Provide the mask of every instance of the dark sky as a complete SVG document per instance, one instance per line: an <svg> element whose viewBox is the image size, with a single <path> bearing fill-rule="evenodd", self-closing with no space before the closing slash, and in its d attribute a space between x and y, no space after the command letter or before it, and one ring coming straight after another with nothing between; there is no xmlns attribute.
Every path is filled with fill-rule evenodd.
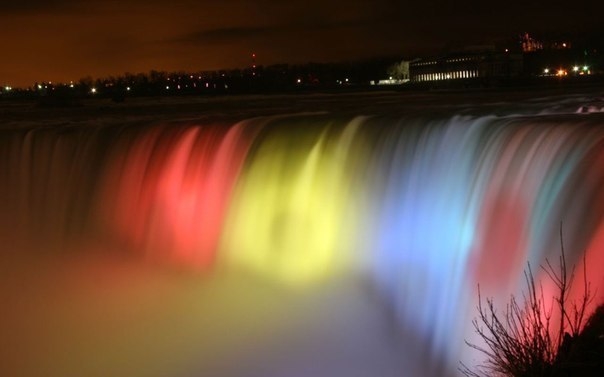
<svg viewBox="0 0 604 377"><path fill-rule="evenodd" d="M146 72L150 70L203 70L250 66L252 52L257 53L257 64L300 63L311 61L337 61L392 54L404 56L435 52L449 44L471 44L514 36L523 31L570 31L593 30L603 23L603 6L564 1L533 2L529 0L491 1L464 0L436 1L350 0L337 2L326 0L95 0L3 0L0 4L0 85L29 86L35 81L74 81L87 75L96 77L127 72Z"/></svg>

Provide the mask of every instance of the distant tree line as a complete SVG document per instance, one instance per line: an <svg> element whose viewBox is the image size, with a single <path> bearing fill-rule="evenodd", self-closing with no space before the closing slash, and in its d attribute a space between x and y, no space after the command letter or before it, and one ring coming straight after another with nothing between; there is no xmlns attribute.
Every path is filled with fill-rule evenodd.
<svg viewBox="0 0 604 377"><path fill-rule="evenodd" d="M38 97L75 98L93 97L110 98L117 102L122 101L127 97L146 96L211 95L234 93L262 93L300 91L312 89L336 89L340 87L348 87L369 85L370 81L382 79L387 76L388 69L398 58L381 58L354 62L340 63L310 63L298 65L287 64L261 65L239 69L191 72L181 71L170 72L153 70L147 73L125 73L121 75L96 78L90 76L82 78L76 82L63 83L47 82L37 82L28 88L15 89L1 94L19 97Z"/></svg>

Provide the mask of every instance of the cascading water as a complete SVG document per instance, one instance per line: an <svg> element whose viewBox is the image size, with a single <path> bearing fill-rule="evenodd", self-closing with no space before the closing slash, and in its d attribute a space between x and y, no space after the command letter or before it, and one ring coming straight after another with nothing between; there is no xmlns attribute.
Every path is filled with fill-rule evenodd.
<svg viewBox="0 0 604 377"><path fill-rule="evenodd" d="M17 352L1 352L10 375L212 375L217 376L388 375L455 376L460 358L471 364L475 356L463 343L471 337L478 282L483 292L504 302L521 288L527 260L534 266L558 256L560 223L571 264L587 257L589 279L595 287L604 287L601 266L604 261L604 119L600 114L580 114L500 117L492 116L411 117L303 115L256 118L233 124L173 124L144 126L36 127L0 131L1 236L5 271L3 294L11 308L3 322Z"/></svg>

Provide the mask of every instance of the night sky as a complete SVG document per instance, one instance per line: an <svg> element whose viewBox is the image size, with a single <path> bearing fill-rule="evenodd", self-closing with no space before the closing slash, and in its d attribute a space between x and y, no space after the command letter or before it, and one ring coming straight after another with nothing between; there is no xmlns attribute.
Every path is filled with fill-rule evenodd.
<svg viewBox="0 0 604 377"><path fill-rule="evenodd" d="M3 0L0 6L0 84L27 87L38 81L75 81L87 75L97 77L128 72L147 72L152 69L172 71L179 70L195 71L251 66L251 52L257 53L257 64L324 62L349 60L388 55L407 56L435 53L450 44L461 45L481 43L513 37L524 31L535 32L576 32L597 30L602 23L603 6L553 0L546 3L515 0L498 2L470 0L433 1L351 0L344 2L312 0L259 0L255 1L233 0L212 1L206 0L88 0Z"/></svg>

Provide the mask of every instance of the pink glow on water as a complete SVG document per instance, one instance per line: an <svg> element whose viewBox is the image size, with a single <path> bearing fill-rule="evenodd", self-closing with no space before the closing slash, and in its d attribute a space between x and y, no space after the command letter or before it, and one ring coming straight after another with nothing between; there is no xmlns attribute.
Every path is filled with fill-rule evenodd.
<svg viewBox="0 0 604 377"><path fill-rule="evenodd" d="M525 233L527 220L526 205L514 195L499 193L486 200L484 210L478 221L480 238L478 250L482 251L478 254L477 261L476 282L480 283L484 293L494 293L493 289L509 289L511 277L517 275L524 258L523 252L526 246Z"/></svg>
<svg viewBox="0 0 604 377"><path fill-rule="evenodd" d="M521 153L530 129L521 129L514 132L509 130L501 130L494 139L485 164L490 167L480 174L490 174L483 183L486 187L480 214L477 223L477 232L475 248L476 264L476 282L481 284L487 295L502 291L509 292L516 283L517 277L521 270L526 251L530 208L531 203L529 195L531 189L525 186L530 183L525 180L526 161L521 156L525 153Z"/></svg>
<svg viewBox="0 0 604 377"><path fill-rule="evenodd" d="M589 242L586 245L583 256L586 265L585 272L583 268L583 260L579 258L574 259L575 269L575 276L572 288L569 296L573 301L581 300L584 294L584 280L590 284L590 290L594 297L593 301L588 306L587 313L591 313L596 307L604 302L604 274L602 271L604 264L604 198L601 194L604 183L604 140L602 140L594 146L594 152L590 157L587 168L589 172L584 183L585 187L591 188L593 200L590 201L589 206L593 212L590 216L586 216L577 221L582 221L586 224L595 223L594 231L590 236ZM566 247L572 247L571 244ZM583 254L579 251L579 255Z"/></svg>
<svg viewBox="0 0 604 377"><path fill-rule="evenodd" d="M598 229L595 235L591 241L585 255L587 270L587 280L591 285L592 292L594 296L593 300L588 306L587 313L591 313L596 307L604 301L604 275L599 271L604 265L604 221ZM575 300L580 299L583 293L583 283L585 275L581 265L578 265L574 286L570 296Z"/></svg>

